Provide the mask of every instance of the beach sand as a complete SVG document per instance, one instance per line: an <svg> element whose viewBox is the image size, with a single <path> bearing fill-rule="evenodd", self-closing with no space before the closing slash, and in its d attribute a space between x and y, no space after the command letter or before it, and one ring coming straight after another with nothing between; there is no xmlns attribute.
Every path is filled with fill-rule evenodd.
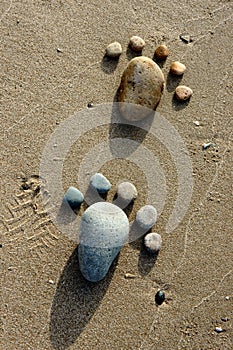
<svg viewBox="0 0 233 350"><path fill-rule="evenodd" d="M232 348L232 284L232 117L232 3L228 1L133 1L101 1L3 0L0 5L1 51L1 240L1 270L2 292L1 307L3 335L0 348L6 350L95 349L159 349L226 350ZM178 131L188 150L192 162L194 186L191 201L183 221L171 234L166 233L165 228L175 202L177 193L177 177L175 164L165 146L148 133L141 142L153 152L159 160L166 178L167 194L165 206L154 229L161 235L164 243L156 261L145 253L140 240L124 246L105 279L97 284L86 282L79 272L76 243L58 231L41 201L39 172L42 153L47 142L54 130L69 117L82 110L91 102L95 105L113 102L123 71L133 54L127 47L131 35L139 35L147 41L143 54L152 58L155 47L164 42L168 46L170 53L162 69L166 79L166 87L157 111ZM105 125L87 132L72 148L63 164L63 189L76 185L80 162L92 148L108 138L110 125ZM125 177L135 184L139 194L130 216L131 221L140 207L145 204L147 187L143 170L122 158L110 161L99 169L108 177L113 185ZM191 87L194 93L189 103L179 104L173 98L175 86L180 82L169 74L170 63L179 60L188 67L180 83ZM104 56L106 46L116 40L122 44L123 52L118 62L109 62ZM157 307L154 298L158 289L165 289L166 302ZM191 34L192 40L188 45L179 38L180 34ZM202 150L202 144L212 142L217 146ZM30 188L22 187L26 180L32 184ZM136 276L131 279L125 279L126 272ZM223 327L222 334L215 331L217 326ZM113 189L107 199L112 200Z"/></svg>

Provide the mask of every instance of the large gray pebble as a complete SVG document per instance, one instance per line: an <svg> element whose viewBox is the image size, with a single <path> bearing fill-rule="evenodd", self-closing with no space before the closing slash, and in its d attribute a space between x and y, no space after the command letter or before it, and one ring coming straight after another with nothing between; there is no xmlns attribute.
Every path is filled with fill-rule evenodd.
<svg viewBox="0 0 233 350"><path fill-rule="evenodd" d="M132 59L129 63L122 75L118 98L119 105L121 114L125 119L133 121L141 120L148 116L153 110L155 110L161 98L164 89L165 81L164 76L159 66L154 61L147 57L141 56Z"/></svg>
<svg viewBox="0 0 233 350"><path fill-rule="evenodd" d="M140 227L147 232L155 223L157 219L157 212L155 208L151 205L145 205L137 212L136 217L136 221L139 226Z"/></svg>
<svg viewBox="0 0 233 350"><path fill-rule="evenodd" d="M105 202L97 202L89 207L84 213L81 220L78 249L80 270L85 278L91 282L95 282L99 281L105 277L113 261L128 238L129 230L129 222L127 216L120 208L113 204Z"/></svg>

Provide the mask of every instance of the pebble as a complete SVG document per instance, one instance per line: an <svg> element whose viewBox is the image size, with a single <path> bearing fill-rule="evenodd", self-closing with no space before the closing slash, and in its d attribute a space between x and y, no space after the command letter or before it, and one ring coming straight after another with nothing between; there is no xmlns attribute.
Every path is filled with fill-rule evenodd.
<svg viewBox="0 0 233 350"><path fill-rule="evenodd" d="M225 299L228 300L231 298L228 296L226 296Z"/></svg>
<svg viewBox="0 0 233 350"><path fill-rule="evenodd" d="M166 45L161 45L159 46L158 46L155 50L154 54L157 58L161 60L165 60L168 56L169 55L169 51Z"/></svg>
<svg viewBox="0 0 233 350"><path fill-rule="evenodd" d="M193 41L192 37L188 34L180 34L180 36L179 36L182 41L187 44L192 43L190 42L194 42Z"/></svg>
<svg viewBox="0 0 233 350"><path fill-rule="evenodd" d="M165 300L165 292L161 290L157 291L157 292L155 296L155 300L157 305L161 305Z"/></svg>
<svg viewBox="0 0 233 350"><path fill-rule="evenodd" d="M130 273L126 273L125 276L126 279L133 279L137 277L138 276Z"/></svg>
<svg viewBox="0 0 233 350"><path fill-rule="evenodd" d="M138 195L136 187L131 183L129 182L123 182L119 184L118 183L117 190L117 194L118 198L124 202L130 203L137 198L137 194Z"/></svg>
<svg viewBox="0 0 233 350"><path fill-rule="evenodd" d="M136 221L139 226L144 230L148 231L155 223L157 219L157 212L155 208L151 205L145 205L137 212L136 217Z"/></svg>
<svg viewBox="0 0 233 350"><path fill-rule="evenodd" d="M216 327L215 330L218 334L219 333L223 332L223 329L220 327Z"/></svg>
<svg viewBox="0 0 233 350"><path fill-rule="evenodd" d="M131 49L137 52L141 52L142 50L145 46L145 42L141 37L137 36L133 36L130 38L130 42L129 42Z"/></svg>
<svg viewBox="0 0 233 350"><path fill-rule="evenodd" d="M227 317L223 317L220 319L224 322L230 321L229 320L229 318Z"/></svg>
<svg viewBox="0 0 233 350"><path fill-rule="evenodd" d="M122 48L120 43L118 42L114 42L110 44L109 44L106 49L106 55L110 57L115 58L119 57L122 53Z"/></svg>
<svg viewBox="0 0 233 350"><path fill-rule="evenodd" d="M118 98L118 102L125 102L120 104L119 107L122 115L128 120L133 121L142 120L150 114L152 110L155 110L161 98L165 84L164 76L159 66L154 61L149 58L141 55L140 57L136 57L131 60L122 75Z"/></svg>
<svg viewBox="0 0 233 350"><path fill-rule="evenodd" d="M186 66L183 64L177 61L175 62L173 62L170 67L170 72L175 75L183 75L186 69Z"/></svg>
<svg viewBox="0 0 233 350"><path fill-rule="evenodd" d="M205 150L209 148L210 147L215 147L215 144L211 142L207 142L209 143L205 143L202 145L202 149Z"/></svg>
<svg viewBox="0 0 233 350"><path fill-rule="evenodd" d="M80 191L76 188L71 186L67 191L64 196L64 200L65 199L72 209L76 209L81 205L84 200L84 197L81 191Z"/></svg>
<svg viewBox="0 0 233 350"><path fill-rule="evenodd" d="M54 281L50 279L48 282L50 283L48 284L54 284Z"/></svg>
<svg viewBox="0 0 233 350"><path fill-rule="evenodd" d="M195 121L193 122L196 126L200 126L200 122L199 121Z"/></svg>
<svg viewBox="0 0 233 350"><path fill-rule="evenodd" d="M100 193L106 193L111 189L111 185L109 181L104 175L100 173L97 173L93 175L90 180L90 185Z"/></svg>
<svg viewBox="0 0 233 350"><path fill-rule="evenodd" d="M179 101L183 101L187 100L191 97L193 93L192 89L186 86L182 85L176 87L175 92L176 97Z"/></svg>
<svg viewBox="0 0 233 350"><path fill-rule="evenodd" d="M157 233L152 232L152 233L147 234L144 238L144 244L146 248L149 252L153 254L157 254L161 248L162 243L162 239L160 235Z"/></svg>
<svg viewBox="0 0 233 350"><path fill-rule="evenodd" d="M95 282L102 280L107 274L112 263L120 251L125 242L127 241L129 233L129 222L127 216L120 208L113 204L106 202L97 202L89 207L84 213L81 219L79 238L78 253L80 271L88 281Z"/></svg>

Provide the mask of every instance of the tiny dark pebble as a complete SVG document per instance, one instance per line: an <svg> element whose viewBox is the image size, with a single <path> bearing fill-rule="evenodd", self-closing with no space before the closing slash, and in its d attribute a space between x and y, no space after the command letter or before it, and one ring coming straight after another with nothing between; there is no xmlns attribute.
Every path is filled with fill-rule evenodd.
<svg viewBox="0 0 233 350"><path fill-rule="evenodd" d="M165 295L164 291L160 290L156 293L155 298L155 300L157 305L161 305L165 300Z"/></svg>
<svg viewBox="0 0 233 350"><path fill-rule="evenodd" d="M224 322L230 321L229 320L229 318L225 317L223 317L220 319Z"/></svg>
<svg viewBox="0 0 233 350"><path fill-rule="evenodd" d="M22 190L26 190L30 189L30 185L27 183L23 183L25 184L22 184L21 188Z"/></svg>
<svg viewBox="0 0 233 350"><path fill-rule="evenodd" d="M0 248L4 247L2 246L4 245L0 244Z"/></svg>
<svg viewBox="0 0 233 350"><path fill-rule="evenodd" d="M62 50L59 48L57 48L57 52L60 53L62 53Z"/></svg>
<svg viewBox="0 0 233 350"><path fill-rule="evenodd" d="M87 106L89 107L87 108L93 108L94 106L92 102L89 102Z"/></svg>

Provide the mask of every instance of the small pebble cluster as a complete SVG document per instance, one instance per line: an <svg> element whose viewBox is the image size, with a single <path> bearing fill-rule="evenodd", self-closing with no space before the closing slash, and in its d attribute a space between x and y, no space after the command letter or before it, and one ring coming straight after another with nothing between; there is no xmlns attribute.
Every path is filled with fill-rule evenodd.
<svg viewBox="0 0 233 350"><path fill-rule="evenodd" d="M114 203L110 203L102 201L96 202L86 209L82 216L80 225L78 253L80 269L83 275L88 281L97 282L103 279L107 274L112 263L121 249L128 239L130 226L128 219L125 213L121 208L125 208L137 198L138 194L136 187L130 181L125 181L118 184L116 188L116 198ZM135 222L141 230L142 234L149 231L157 221L157 210L151 205L144 205L136 214ZM111 184L107 178L101 173L96 173L90 179L90 187L100 194L106 194L111 188ZM64 199L73 210L78 209L84 200L84 196L76 187L70 187L64 195ZM159 234L155 233L148 233L144 239L144 244L149 253L153 254L157 254L161 248L162 240Z"/></svg>
<svg viewBox="0 0 233 350"><path fill-rule="evenodd" d="M150 58L144 56L140 56L132 59L124 71L121 79L120 92L118 98L118 102L125 102L120 105L121 114L126 118L124 119L136 121L143 119L151 113L151 110L155 110L162 96L164 90L165 82L164 76L159 66ZM182 85L175 88L175 96L178 102L181 102L189 100L193 94L192 88ZM147 43L139 36L132 36L129 41L129 48L137 53L141 53ZM120 42L113 42L106 47L106 55L112 58L118 58L122 53L122 48ZM169 49L164 43L155 48L154 55L155 60L162 61L166 60L169 55ZM178 61L173 61L170 66L170 73L175 76L182 76L186 70L186 66L182 63ZM144 108L140 108L142 105Z"/></svg>

